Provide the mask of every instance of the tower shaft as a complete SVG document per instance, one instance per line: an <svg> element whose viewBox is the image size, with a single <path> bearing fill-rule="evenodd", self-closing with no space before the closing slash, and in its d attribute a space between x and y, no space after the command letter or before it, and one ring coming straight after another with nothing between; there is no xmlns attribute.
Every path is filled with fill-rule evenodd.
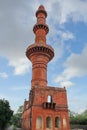
<svg viewBox="0 0 87 130"><path fill-rule="evenodd" d="M47 14L43 6L40 6L37 11L36 14L37 19L37 23L35 24L33 28L33 32L35 33L35 43L28 47L26 53L27 57L31 60L32 64L32 79L31 81L32 87L36 85L38 85L42 87L46 87L47 85L47 63L52 59L54 55L54 51L52 47L46 44L46 36L49 30L47 23L46 25L46 20Z"/></svg>

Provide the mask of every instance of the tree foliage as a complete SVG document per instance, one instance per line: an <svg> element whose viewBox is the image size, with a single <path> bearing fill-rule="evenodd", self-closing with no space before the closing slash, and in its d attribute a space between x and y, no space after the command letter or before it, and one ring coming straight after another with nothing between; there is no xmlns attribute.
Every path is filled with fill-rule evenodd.
<svg viewBox="0 0 87 130"><path fill-rule="evenodd" d="M0 99L0 130L3 130L7 124L8 122L9 124L10 119L13 114L13 112L10 108L9 102L8 101L4 99Z"/></svg>
<svg viewBox="0 0 87 130"><path fill-rule="evenodd" d="M21 113L17 113L13 115L11 119L11 123L15 126L21 128L21 118L22 114Z"/></svg>
<svg viewBox="0 0 87 130"><path fill-rule="evenodd" d="M86 109L83 113L79 114L73 113L75 112L70 112L70 124L84 125L87 125L87 111Z"/></svg>
<svg viewBox="0 0 87 130"><path fill-rule="evenodd" d="M23 106L19 106L18 110L16 111L18 112L14 114L11 119L11 124L12 124L17 127L21 128L22 118Z"/></svg>

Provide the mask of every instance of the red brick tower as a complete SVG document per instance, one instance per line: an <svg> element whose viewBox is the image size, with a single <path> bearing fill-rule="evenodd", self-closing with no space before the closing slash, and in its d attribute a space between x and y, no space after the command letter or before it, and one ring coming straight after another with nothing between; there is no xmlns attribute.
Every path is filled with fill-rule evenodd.
<svg viewBox="0 0 87 130"><path fill-rule="evenodd" d="M66 93L66 89L65 88L51 87L47 86L47 63L52 59L54 55L54 51L52 47L46 44L46 36L49 30L48 25L47 27L46 21L47 13L42 5L41 5L36 12L37 22L34 27L33 30L35 34L35 43L31 45L27 48L26 55L28 58L32 63L32 73L31 88L29 97L29 101L25 101L24 104L24 111L22 115L22 126L24 130L70 130L68 114L67 99Z"/></svg>

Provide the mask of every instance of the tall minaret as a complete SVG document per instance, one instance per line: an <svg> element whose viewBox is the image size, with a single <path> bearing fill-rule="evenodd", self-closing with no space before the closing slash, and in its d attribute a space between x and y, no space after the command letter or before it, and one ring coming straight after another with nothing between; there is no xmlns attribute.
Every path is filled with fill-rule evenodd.
<svg viewBox="0 0 87 130"><path fill-rule="evenodd" d="M26 55L31 61L32 63L32 79L31 81L32 87L36 85L37 87L37 85L42 87L46 87L47 85L47 63L52 59L54 55L54 51L52 47L46 44L46 36L49 31L49 28L47 24L46 23L47 12L45 11L44 6L41 5L38 9L36 13L37 21L37 23L35 24L33 28L33 32L35 33L35 43L31 45L27 48Z"/></svg>
<svg viewBox="0 0 87 130"><path fill-rule="evenodd" d="M48 62L52 59L54 55L54 51L52 47L46 44L46 36L49 30L48 25L47 27L46 21L47 13L42 5L38 8L38 9L36 13L37 21L38 22L34 25L33 30L35 34L35 43L29 46L26 51L26 55L28 58L32 63L32 74L31 87L29 95L29 100L25 100L24 105L24 110L22 114L22 128L25 130L70 130L69 120L68 113L67 96L65 87L63 88L55 87L51 86L51 87L47 85L47 66Z"/></svg>

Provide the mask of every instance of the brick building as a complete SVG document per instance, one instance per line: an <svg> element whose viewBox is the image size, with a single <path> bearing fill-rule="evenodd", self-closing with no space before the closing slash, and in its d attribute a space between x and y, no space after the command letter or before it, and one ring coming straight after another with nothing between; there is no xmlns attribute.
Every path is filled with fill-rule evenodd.
<svg viewBox="0 0 87 130"><path fill-rule="evenodd" d="M29 96L29 100L24 102L24 110L22 116L22 128L25 130L70 130L69 120L68 116L68 112L67 99L66 90L65 88L51 87L47 85L47 65L50 60L54 57L54 50L51 46L47 45L46 40L46 36L49 31L49 28L47 24L46 23L47 12L45 10L44 6L41 5L38 9L36 13L37 23L34 25L33 30L34 34L35 32L35 43L34 43L28 47L26 51L26 55L28 58L32 63L32 73L31 88Z"/></svg>

